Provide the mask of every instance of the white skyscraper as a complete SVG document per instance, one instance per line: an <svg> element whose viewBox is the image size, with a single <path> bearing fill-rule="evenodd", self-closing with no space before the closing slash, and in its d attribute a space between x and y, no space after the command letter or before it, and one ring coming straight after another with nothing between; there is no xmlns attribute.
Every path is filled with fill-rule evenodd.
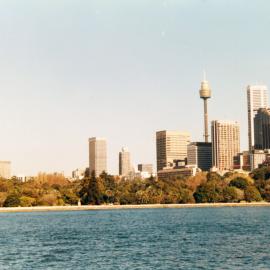
<svg viewBox="0 0 270 270"><path fill-rule="evenodd" d="M248 131L249 147L249 151L252 151L254 147L254 118L260 108L267 108L268 106L268 91L267 86L263 85L249 85L247 88L247 95L248 115Z"/></svg>

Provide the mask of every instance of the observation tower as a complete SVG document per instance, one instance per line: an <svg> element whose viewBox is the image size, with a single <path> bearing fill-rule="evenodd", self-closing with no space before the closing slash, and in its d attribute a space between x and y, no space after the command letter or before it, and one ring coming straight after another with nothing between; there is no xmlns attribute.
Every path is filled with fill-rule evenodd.
<svg viewBox="0 0 270 270"><path fill-rule="evenodd" d="M199 92L200 94L200 98L203 99L204 105L204 136L206 144L208 141L209 143L208 123L208 103L207 101L210 97L211 99L211 90L207 80L206 81L205 74L204 75L204 79L201 83L201 87Z"/></svg>

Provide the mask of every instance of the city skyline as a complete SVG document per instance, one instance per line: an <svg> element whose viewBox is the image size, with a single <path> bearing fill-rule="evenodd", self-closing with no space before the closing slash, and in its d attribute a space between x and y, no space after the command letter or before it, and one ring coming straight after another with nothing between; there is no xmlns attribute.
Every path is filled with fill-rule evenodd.
<svg viewBox="0 0 270 270"><path fill-rule="evenodd" d="M269 0L91 0L0 0L0 113L1 121L0 144L0 182L1 248L0 269L88 269L95 270L118 269L160 269L164 270L223 269L240 270L269 269L270 259L268 254L270 195L270 74Z"/></svg>
<svg viewBox="0 0 270 270"><path fill-rule="evenodd" d="M50 0L46 5L33 1L27 0L22 3L18 1L1 1L0 12L3 22L0 26L0 33L3 38L0 51L2 57L0 78L2 127L0 146L1 150L0 160L11 160L14 174L34 175L41 171L64 171L68 176L76 167L88 167L87 141L89 137L96 136L106 137L108 144L108 171L115 175L118 170L118 152L124 144L129 147L134 163L155 163L155 131L160 130L173 130L188 131L191 135L191 141L203 141L202 105L197 93L205 70L210 83L213 95L209 104L209 122L218 119L239 121L241 130L241 150L248 150L246 95L246 85L261 84L270 86L268 52L270 40L267 35L270 19L267 13L270 3L265 2L245 4L245 1L152 1L145 3L139 0L128 5L123 1L105 4L98 1L81 2L77 3L69 1L56 4Z"/></svg>

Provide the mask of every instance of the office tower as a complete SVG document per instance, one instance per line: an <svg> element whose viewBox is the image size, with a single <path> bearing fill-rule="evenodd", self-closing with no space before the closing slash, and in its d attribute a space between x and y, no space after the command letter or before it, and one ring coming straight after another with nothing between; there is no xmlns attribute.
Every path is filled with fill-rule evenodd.
<svg viewBox="0 0 270 270"><path fill-rule="evenodd" d="M229 170L233 169L234 158L240 151L240 128L238 122L228 121L222 121L216 120L212 122L212 154L213 166L221 170Z"/></svg>
<svg viewBox="0 0 270 270"><path fill-rule="evenodd" d="M93 137L89 139L89 167L90 175L94 170L97 177L98 176L104 171L107 172L107 144L105 139Z"/></svg>
<svg viewBox="0 0 270 270"><path fill-rule="evenodd" d="M164 167L173 166L174 161L179 160L185 160L187 157L187 146L190 142L190 134L185 132L174 131L170 131L164 130L165 131L160 131L156 132L156 143L157 165L157 171L162 170Z"/></svg>
<svg viewBox="0 0 270 270"><path fill-rule="evenodd" d="M206 144L209 140L208 125L208 108L207 101L210 97L211 99L211 90L209 86L208 81L207 82L205 78L204 79L201 83L201 87L199 92L200 94L200 98L203 99L204 103L204 136Z"/></svg>
<svg viewBox="0 0 270 270"><path fill-rule="evenodd" d="M193 165L202 170L203 171L208 171L211 169L212 165L212 144L208 142L209 143L203 142L193 142L188 145L187 150L187 164L189 165Z"/></svg>
<svg viewBox="0 0 270 270"><path fill-rule="evenodd" d="M9 161L0 161L0 177L6 179L10 179L11 177L11 162Z"/></svg>
<svg viewBox="0 0 270 270"><path fill-rule="evenodd" d="M132 170L131 167L130 157L130 153L127 148L123 147L121 151L120 153L119 151L119 175L122 176L128 176Z"/></svg>
<svg viewBox="0 0 270 270"><path fill-rule="evenodd" d="M153 174L153 164L138 164L138 171L142 172L146 172L150 174L150 175Z"/></svg>
<svg viewBox="0 0 270 270"><path fill-rule="evenodd" d="M264 85L251 85L247 87L247 95L248 115L248 131L249 149L250 153L254 148L254 118L260 108L267 108L268 106L268 90L266 86Z"/></svg>
<svg viewBox="0 0 270 270"><path fill-rule="evenodd" d="M266 149L270 149L270 109L265 109L261 108L263 109L259 109L254 119L254 148L263 150Z"/></svg>

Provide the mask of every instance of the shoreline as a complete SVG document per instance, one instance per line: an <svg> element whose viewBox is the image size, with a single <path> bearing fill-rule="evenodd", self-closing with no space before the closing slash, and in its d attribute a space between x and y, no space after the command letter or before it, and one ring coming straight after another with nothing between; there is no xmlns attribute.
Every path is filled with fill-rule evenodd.
<svg viewBox="0 0 270 270"><path fill-rule="evenodd" d="M46 206L24 207L0 207L0 213L35 212L43 212L76 211L93 211L108 210L141 209L160 209L164 208L168 209L187 208L211 208L234 207L270 207L270 203L266 202L252 202L250 203L245 202L241 203L214 203L192 204L153 204L131 205L93 205L71 206Z"/></svg>

